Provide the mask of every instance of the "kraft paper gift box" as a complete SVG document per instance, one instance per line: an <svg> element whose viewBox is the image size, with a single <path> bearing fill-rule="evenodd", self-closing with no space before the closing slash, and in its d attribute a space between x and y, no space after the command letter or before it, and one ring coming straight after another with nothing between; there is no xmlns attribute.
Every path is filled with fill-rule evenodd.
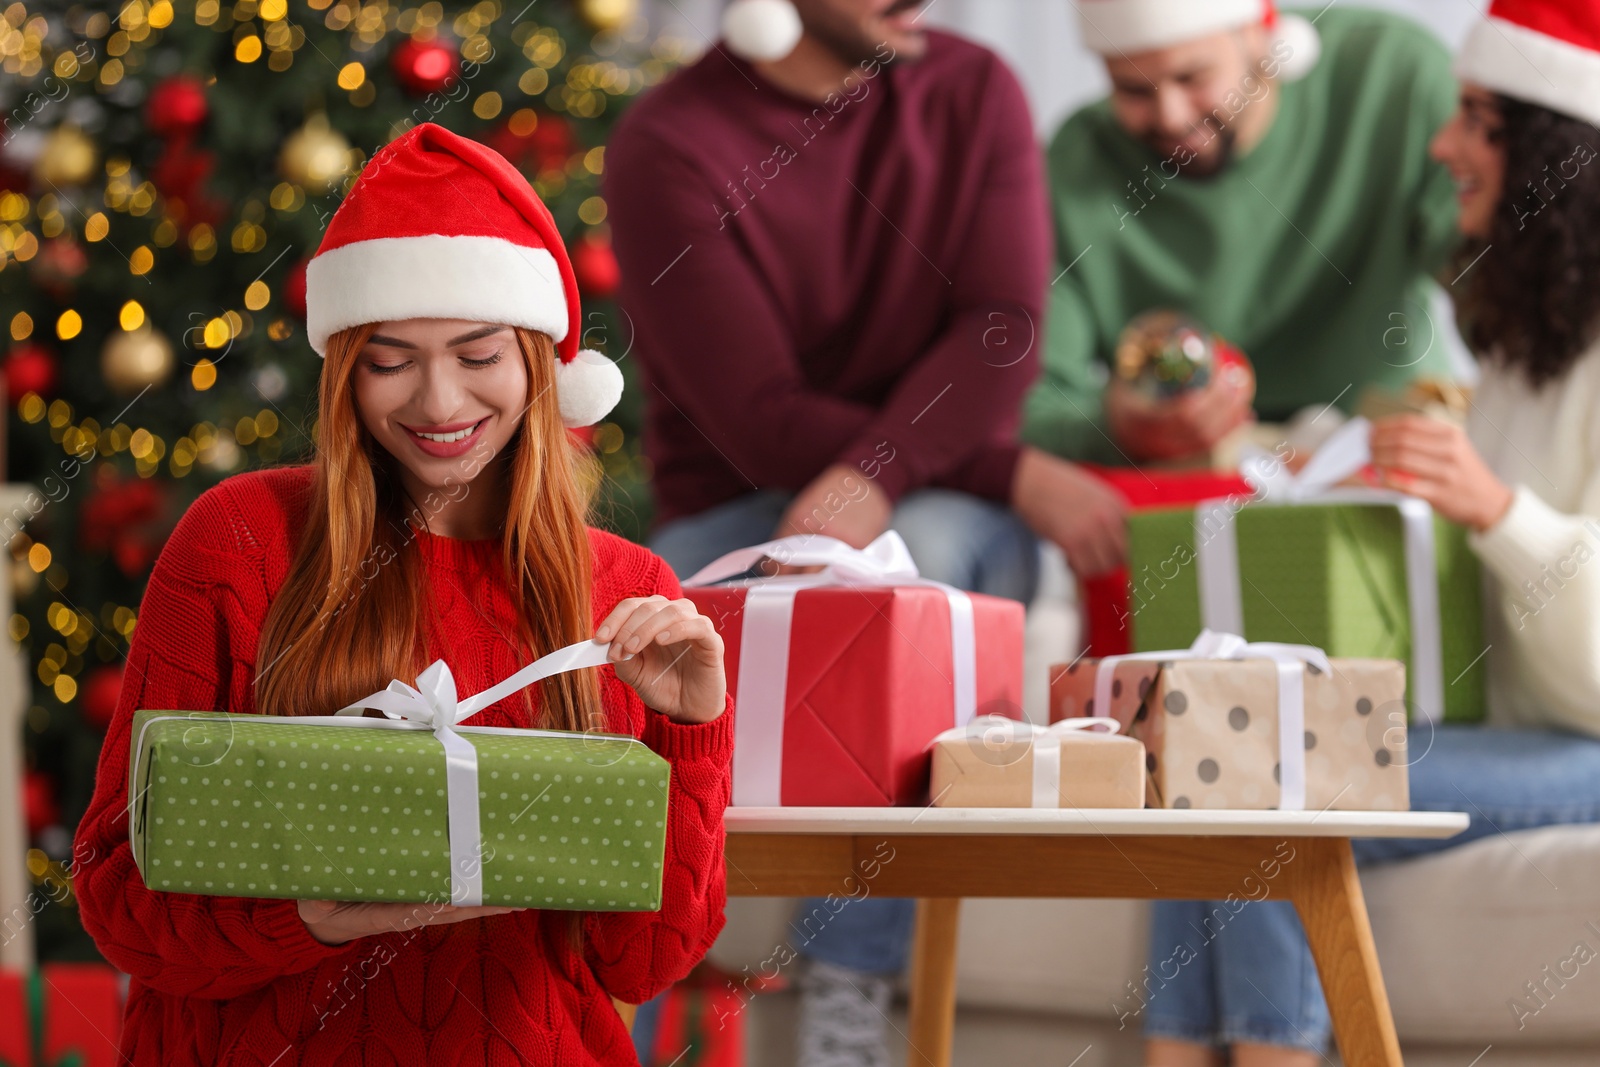
<svg viewBox="0 0 1600 1067"><path fill-rule="evenodd" d="M1146 745L1148 771L1146 802L1149 807L1273 809L1283 805L1281 765L1286 754L1280 731L1279 664L1240 639L1227 654L1244 658L1194 658L1191 650L1172 651L1147 659L1109 657L1108 714ZM1303 695L1300 760L1303 765L1304 798L1288 809L1409 810L1403 664L1394 660L1340 658L1324 660L1329 669L1307 662L1296 669ZM1101 661L1087 658L1051 669L1051 720L1102 713L1095 696ZM1195 646L1214 636L1208 630Z"/></svg>
<svg viewBox="0 0 1600 1067"><path fill-rule="evenodd" d="M1398 659L1408 664L1413 715L1429 721L1476 722L1486 714L1479 566L1464 529L1437 516L1419 499L1381 490L1333 487L1288 476L1261 481L1256 499L1243 498L1137 512L1128 517L1133 649L1143 651L1186 646L1204 628L1239 633L1250 640L1310 644L1336 657ZM1364 419L1347 422L1312 461L1365 432ZM1322 467L1322 476L1348 468L1338 464Z"/></svg>
<svg viewBox="0 0 1600 1067"><path fill-rule="evenodd" d="M458 726L458 722L544 676L604 662L607 646L584 641L549 655L475 697L457 701L453 681L442 660L422 672L416 688L397 682L333 716L302 717L146 710L136 712L130 760L130 839L136 863L148 888L205 895L491 905L606 911L651 911L660 908L670 764L634 737L611 734ZM376 708L399 718L361 718L360 708Z"/></svg>
<svg viewBox="0 0 1600 1067"><path fill-rule="evenodd" d="M1142 741L1119 732L1120 724L1109 718L1070 718L1045 727L998 716L982 716L962 728L953 728L937 737L932 748L930 799L936 807L1142 808L1145 795L1146 753Z"/></svg>
<svg viewBox="0 0 1600 1067"><path fill-rule="evenodd" d="M754 546L724 556L684 582L686 593L724 638L727 679L738 708L733 773L734 805L886 806L923 803L927 794L930 740L982 712L1021 716L1023 609L1021 602L961 592L919 577L899 534L890 531L861 551L830 538L802 535ZM826 568L820 572L720 585L703 584L746 571L761 558Z"/></svg>

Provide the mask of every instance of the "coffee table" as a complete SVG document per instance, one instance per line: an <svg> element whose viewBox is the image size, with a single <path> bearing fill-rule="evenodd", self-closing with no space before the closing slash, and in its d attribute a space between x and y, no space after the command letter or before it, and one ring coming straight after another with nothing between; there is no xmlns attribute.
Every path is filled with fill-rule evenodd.
<svg viewBox="0 0 1600 1067"><path fill-rule="evenodd" d="M960 902L963 897L1214 899L1289 899L1297 906L1321 977L1345 1067L1400 1067L1402 1059L1350 846L1350 837L1451 837L1468 828L1466 813L1335 811L1280 812L1235 810L730 807L725 814L728 894L750 896L910 897L918 900L911 968L909 1063L945 1067L950 1064L955 1005L955 962Z"/></svg>

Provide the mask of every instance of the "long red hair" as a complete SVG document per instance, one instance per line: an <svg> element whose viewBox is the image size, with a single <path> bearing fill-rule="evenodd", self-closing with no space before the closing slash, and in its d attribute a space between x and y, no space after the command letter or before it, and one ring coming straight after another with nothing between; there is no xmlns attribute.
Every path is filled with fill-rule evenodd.
<svg viewBox="0 0 1600 1067"><path fill-rule="evenodd" d="M397 462L366 429L356 408L351 379L359 354L379 324L371 323L345 329L330 337L320 381L312 495L304 528L288 577L270 607L259 641L256 702L259 713L277 715L328 715L399 678L411 682L429 660L423 637L427 586L413 537L402 533L404 523L427 524L420 502L408 501L397 476ZM530 400L507 447L471 479L471 492L503 493L506 507L502 552L505 578L517 610L522 662L592 635L590 547L586 530L592 484L583 477L580 452L562 424L555 395L554 344L547 334L516 327L517 346L527 367ZM540 682L536 721L530 689L521 693L534 726L573 731L605 728L594 669L564 673Z"/></svg>

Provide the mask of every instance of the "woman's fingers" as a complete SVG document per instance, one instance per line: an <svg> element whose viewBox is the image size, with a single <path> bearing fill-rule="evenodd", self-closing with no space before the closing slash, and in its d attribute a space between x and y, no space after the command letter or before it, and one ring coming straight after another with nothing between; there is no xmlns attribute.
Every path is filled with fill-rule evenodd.
<svg viewBox="0 0 1600 1067"><path fill-rule="evenodd" d="M620 602L596 631L596 639L611 642L611 658L614 662L631 652L637 651L637 647L629 648L640 626L670 602L663 596L653 596L646 598L630 598Z"/></svg>

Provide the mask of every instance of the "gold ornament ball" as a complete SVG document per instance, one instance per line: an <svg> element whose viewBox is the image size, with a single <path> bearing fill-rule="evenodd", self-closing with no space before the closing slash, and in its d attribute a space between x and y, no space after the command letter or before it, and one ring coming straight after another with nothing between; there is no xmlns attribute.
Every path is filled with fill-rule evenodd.
<svg viewBox="0 0 1600 1067"><path fill-rule="evenodd" d="M325 116L316 116L286 139L279 157L280 171L288 180L318 195L330 192L348 171L350 145L342 135L329 127Z"/></svg>
<svg viewBox="0 0 1600 1067"><path fill-rule="evenodd" d="M174 370L174 355L172 346L166 337L148 326L131 331L117 331L107 340L102 353L102 370L105 380L117 393L128 394L164 382Z"/></svg>
<svg viewBox="0 0 1600 1067"><path fill-rule="evenodd" d="M615 30L627 25L636 17L638 10L638 0L579 0L578 7L580 14L591 26L600 31Z"/></svg>
<svg viewBox="0 0 1600 1067"><path fill-rule="evenodd" d="M95 172L97 150L93 140L76 127L64 125L56 128L46 139L44 146L34 164L34 176L40 184L54 186L80 185L86 183Z"/></svg>

